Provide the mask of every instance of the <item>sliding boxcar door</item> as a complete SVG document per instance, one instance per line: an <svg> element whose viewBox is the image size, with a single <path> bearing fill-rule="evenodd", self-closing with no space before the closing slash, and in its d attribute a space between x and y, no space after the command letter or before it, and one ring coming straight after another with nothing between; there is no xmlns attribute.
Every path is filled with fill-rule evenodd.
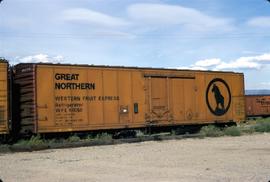
<svg viewBox="0 0 270 182"><path fill-rule="evenodd" d="M168 88L169 90L168 83L168 78L163 78L147 77L146 79L147 87L146 92L146 96L147 98L146 103L148 106L147 118L146 119L149 123L154 124L160 124L165 123L168 121L169 111L169 107L168 101L169 103L168 96Z"/></svg>

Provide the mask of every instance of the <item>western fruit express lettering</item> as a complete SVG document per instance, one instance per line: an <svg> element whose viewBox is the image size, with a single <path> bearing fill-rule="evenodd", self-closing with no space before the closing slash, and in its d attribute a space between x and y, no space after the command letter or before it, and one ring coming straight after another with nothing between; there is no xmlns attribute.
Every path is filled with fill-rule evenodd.
<svg viewBox="0 0 270 182"><path fill-rule="evenodd" d="M90 90L94 90L95 88L95 83L76 83L71 81L79 80L79 74L72 74L60 73L56 73L55 76L55 80L60 81L67 81L65 82L55 82L55 89L58 90L64 89L77 90L85 89Z"/></svg>

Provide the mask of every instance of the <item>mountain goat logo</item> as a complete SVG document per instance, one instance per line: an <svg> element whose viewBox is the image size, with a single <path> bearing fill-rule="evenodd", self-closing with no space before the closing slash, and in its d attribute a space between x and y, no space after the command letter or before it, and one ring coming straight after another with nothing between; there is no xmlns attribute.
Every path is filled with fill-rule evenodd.
<svg viewBox="0 0 270 182"><path fill-rule="evenodd" d="M219 78L216 78L209 82L206 93L206 99L207 105L209 109L211 112L212 113L217 116L221 116L225 114L228 110L230 107L231 99L231 95L230 90L228 85L223 79ZM212 102L210 102L210 101L212 97ZM227 97L224 96L226 95ZM211 93L210 91L211 89Z"/></svg>

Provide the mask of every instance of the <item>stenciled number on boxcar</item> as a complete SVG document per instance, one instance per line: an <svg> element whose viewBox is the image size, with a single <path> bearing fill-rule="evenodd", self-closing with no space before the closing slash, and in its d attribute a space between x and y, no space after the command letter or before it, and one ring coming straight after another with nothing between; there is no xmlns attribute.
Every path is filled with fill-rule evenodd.
<svg viewBox="0 0 270 182"><path fill-rule="evenodd" d="M221 116L223 115L229 110L231 101L231 94L230 89L228 85L223 79L219 78L216 78L209 82L206 92L206 99L207 105L209 109L211 112L212 113L217 116ZM210 100L209 96L210 97L213 97L215 101L215 104L212 103L211 105ZM225 89L221 89L221 87L223 88ZM226 95L227 97L224 96Z"/></svg>

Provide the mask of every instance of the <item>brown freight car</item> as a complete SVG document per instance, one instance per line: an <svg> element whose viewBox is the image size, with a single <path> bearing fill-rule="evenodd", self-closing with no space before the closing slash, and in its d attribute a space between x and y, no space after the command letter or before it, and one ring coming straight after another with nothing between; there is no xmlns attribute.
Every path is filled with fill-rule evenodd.
<svg viewBox="0 0 270 182"><path fill-rule="evenodd" d="M8 85L9 87L8 76L8 70L9 68L8 63L0 58L0 135L5 134L9 134L9 92Z"/></svg>
<svg viewBox="0 0 270 182"><path fill-rule="evenodd" d="M237 122L245 119L244 80L243 73L202 71L195 71L171 69L162 69L127 67L118 67L75 65L47 64L18 64L15 68L15 83L18 87L20 91L20 117L22 129L21 132L46 133L55 132L82 131L88 131L106 129L137 128L149 126L166 126L213 123L217 122L224 123L233 121Z"/></svg>
<svg viewBox="0 0 270 182"><path fill-rule="evenodd" d="M245 96L246 104L246 115L249 117L259 117L257 116L265 117L270 116L270 95L247 95Z"/></svg>

